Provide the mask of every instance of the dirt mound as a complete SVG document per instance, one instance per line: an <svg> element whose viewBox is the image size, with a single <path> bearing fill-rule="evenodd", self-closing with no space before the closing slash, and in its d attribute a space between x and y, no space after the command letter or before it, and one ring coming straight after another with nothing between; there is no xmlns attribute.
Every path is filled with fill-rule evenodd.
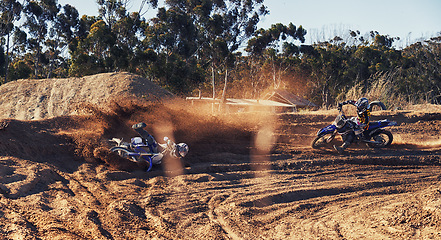
<svg viewBox="0 0 441 240"><path fill-rule="evenodd" d="M11 118L23 120L33 120L44 119L52 117L76 114L78 105L86 103L91 104L96 104L103 107L110 101L122 98L133 98L145 101L152 101L157 102L173 98L173 94L161 88L152 82L139 76L128 73L105 73L79 78L55 79L37 79L20 80L7 83L0 86L0 118Z"/></svg>

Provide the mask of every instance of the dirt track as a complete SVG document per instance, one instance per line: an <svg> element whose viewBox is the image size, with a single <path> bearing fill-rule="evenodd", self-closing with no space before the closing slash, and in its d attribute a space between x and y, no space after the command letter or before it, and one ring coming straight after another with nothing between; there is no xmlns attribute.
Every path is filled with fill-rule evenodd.
<svg viewBox="0 0 441 240"><path fill-rule="evenodd" d="M361 146L352 146L343 157L330 150L312 150L309 145L316 131L333 120L334 113L284 114L270 120L248 123L243 122L257 117L234 115L235 124L228 119L196 116L171 108L155 106L136 110L124 108L103 117L63 117L40 121L27 121L9 120L3 122L4 129L0 133L0 238L5 239L441 239L441 172L439 131L441 127L441 113L408 111L375 113L373 118L389 118L397 121L400 125L392 129L396 140L389 149L374 150ZM158 109L164 109L149 123L149 130L161 122L169 122L176 141L186 141L190 146L190 153L183 164L183 175L157 168L148 173L141 170L121 171L92 157L91 151L98 146L84 139L102 139L114 136L130 136L130 124L152 116L152 111L158 114ZM271 153L258 148L260 139L271 140L272 132L277 139Z"/></svg>
<svg viewBox="0 0 441 240"><path fill-rule="evenodd" d="M204 113L204 109L184 108L189 105L174 98L174 104L163 104L163 99L174 97L148 80L126 73L110 73L77 79L25 80L1 85L0 116L13 119L0 119L0 239L348 239L441 239L441 160L441 142L439 135L441 128L441 109L437 106L420 106L404 111L375 112L372 120L386 118L397 121L399 125L391 129L395 139L390 148L373 150L361 145L352 145L342 157L331 149L313 150L310 143L318 129L331 123L337 111L273 115L258 113L247 113L216 116ZM114 137L128 139L136 134L129 126L140 121L147 122L147 129L159 140L166 135L178 142L187 142L191 150L183 162L174 163L184 167L172 170L169 166L170 160L148 172L143 171L144 167L108 154L108 139ZM151 98L159 104L139 104ZM131 100L122 99L123 94Z"/></svg>

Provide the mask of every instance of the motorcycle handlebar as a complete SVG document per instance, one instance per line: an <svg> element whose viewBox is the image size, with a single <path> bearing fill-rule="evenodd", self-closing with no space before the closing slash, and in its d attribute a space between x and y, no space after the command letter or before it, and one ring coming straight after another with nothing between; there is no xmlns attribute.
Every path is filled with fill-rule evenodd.
<svg viewBox="0 0 441 240"><path fill-rule="evenodd" d="M167 137L164 137L164 140L168 150L170 151L174 150L174 149L176 145L174 142Z"/></svg>

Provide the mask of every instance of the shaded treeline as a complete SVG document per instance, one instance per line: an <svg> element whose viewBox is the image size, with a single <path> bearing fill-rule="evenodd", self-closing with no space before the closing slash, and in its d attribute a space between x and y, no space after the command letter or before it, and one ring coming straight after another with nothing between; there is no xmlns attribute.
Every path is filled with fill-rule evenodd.
<svg viewBox="0 0 441 240"><path fill-rule="evenodd" d="M158 0L143 0L139 10L135 12L129 12L126 7L132 5L131 0L97 0L99 16L80 16L74 5L59 5L57 0L3 0L0 4L0 38L0 83L26 78L56 78L87 75L105 72L126 71L144 76L177 94L186 95L196 94L200 91L205 96L250 98L261 97L268 89L283 88L307 98L318 104L328 106L343 98L367 95L390 103L394 98L404 102L416 103L420 101L439 103L441 99L441 36L416 43L399 50L393 47L394 38L372 31L367 37L354 30L350 32L350 38L344 40L338 36L331 40L310 45L303 44L307 33L301 26L277 24L268 29L256 29L260 19L269 13L262 0L165 0L165 7L158 7ZM146 10L155 12L155 18L145 19Z"/></svg>

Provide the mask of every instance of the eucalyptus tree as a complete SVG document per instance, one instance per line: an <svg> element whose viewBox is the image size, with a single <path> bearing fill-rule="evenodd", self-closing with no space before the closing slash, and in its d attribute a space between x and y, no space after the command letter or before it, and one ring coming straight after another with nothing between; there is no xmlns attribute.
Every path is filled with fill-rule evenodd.
<svg viewBox="0 0 441 240"><path fill-rule="evenodd" d="M183 93L188 92L194 82L200 82L201 78L196 54L198 47L198 43L200 40L200 35L192 18L185 10L178 7L171 7L168 10L164 7L158 9L158 12L155 18L151 19L149 24L145 26L143 43L144 47L153 49L157 54L156 63L150 66L150 72L156 78L160 80L160 84L168 88L176 93Z"/></svg>
<svg viewBox="0 0 441 240"><path fill-rule="evenodd" d="M138 11L129 12L129 6L132 0L97 0L99 8L99 14L98 19L99 23L96 23L89 29L87 39L91 44L98 44L103 52L101 59L105 68L109 71L117 70L136 71L138 65L141 64L138 59L144 54L146 50L141 43L142 33L142 28L145 24L145 20L143 16L146 12L144 10L145 6L156 8L158 0L143 0Z"/></svg>
<svg viewBox="0 0 441 240"><path fill-rule="evenodd" d="M81 76L105 72L113 71L112 66L108 65L110 59L112 54L111 49L115 44L115 36L114 36L106 23L98 18L83 16L80 21L80 25L83 25L87 30L86 34L77 40L77 46L73 45L70 50L71 52L72 63L69 70L69 75L74 76Z"/></svg>
<svg viewBox="0 0 441 240"><path fill-rule="evenodd" d="M147 6L156 8L157 4L157 0L143 0L138 11L133 12L129 12L131 0L97 0L99 11L99 15L95 17L87 16L83 16L79 21L78 36L72 40L72 44L69 45L72 61L69 71L69 75L80 76L86 74L121 70L139 73L144 72L138 68L143 65L143 60L148 61L147 58L151 57L151 51L143 46L141 41L143 37L143 27L146 21L143 16L147 12L143 9Z"/></svg>
<svg viewBox="0 0 441 240"><path fill-rule="evenodd" d="M227 69L233 65L242 45L254 32L261 16L265 16L268 12L262 0L165 0L166 7L160 8L157 15L146 30L146 36L145 43L153 47L161 53L164 53L165 57L177 54L181 62L185 64L195 63L203 70L211 67L213 92L213 97L215 97L215 75L223 69L225 76L227 75ZM193 79L189 78L194 76L191 71L188 76L182 76L182 72L176 72L175 74L180 75L180 80L177 75L175 77L168 75L167 78L173 78L178 81L183 81L189 84L198 84Z"/></svg>
<svg viewBox="0 0 441 240"><path fill-rule="evenodd" d="M72 47L76 43L76 39L80 34L80 25L79 14L76 8L69 4L63 6L59 6L59 12L50 24L48 34L44 43L45 49L45 57L48 62L46 69L46 75L48 78L54 75L57 77L67 77L69 66L68 48Z"/></svg>
<svg viewBox="0 0 441 240"><path fill-rule="evenodd" d="M49 36L50 30L53 26L58 13L60 9L57 0L38 0L40 1L27 0L23 7L25 18L23 25L26 31L20 30L22 31L21 36L26 35L27 36L21 43L26 46L26 50L32 53L34 60L34 74L36 78L42 77L43 69L43 65L48 65L49 61L47 57L44 54L44 45L51 37Z"/></svg>
<svg viewBox="0 0 441 240"><path fill-rule="evenodd" d="M413 102L416 100L425 101L430 103L441 104L441 31L437 36L424 41L415 43L407 47L403 51L403 55L400 69L398 67L400 78L394 82L394 87L395 91L406 97L409 102Z"/></svg>
<svg viewBox="0 0 441 240"><path fill-rule="evenodd" d="M298 27L291 23L287 26L280 23L273 24L269 29L260 29L256 31L251 39L247 42L247 46L245 49L249 54L249 67L261 69L256 71L259 73L252 76L251 83L252 87L264 85L269 87L270 84L266 83L259 83L264 79L272 79L272 87L276 88L280 87L282 74L290 69L293 62L290 57L299 55L299 48L296 44L296 41L303 43L305 40L306 31L301 25ZM260 76L264 74L264 70L269 68L272 76L268 78ZM259 90L255 89L253 91L259 94Z"/></svg>
<svg viewBox="0 0 441 240"><path fill-rule="evenodd" d="M8 81L7 80L8 73L10 58L10 46L11 40L10 42L11 35L14 29L15 23L21 19L22 6L19 1L15 0L2 0L0 3L0 38L6 37L6 40L4 44L2 40L0 44L6 46L2 49L4 54L3 63L3 68L0 64L0 68L3 69L4 78L4 82ZM0 72L1 74L1 69Z"/></svg>

